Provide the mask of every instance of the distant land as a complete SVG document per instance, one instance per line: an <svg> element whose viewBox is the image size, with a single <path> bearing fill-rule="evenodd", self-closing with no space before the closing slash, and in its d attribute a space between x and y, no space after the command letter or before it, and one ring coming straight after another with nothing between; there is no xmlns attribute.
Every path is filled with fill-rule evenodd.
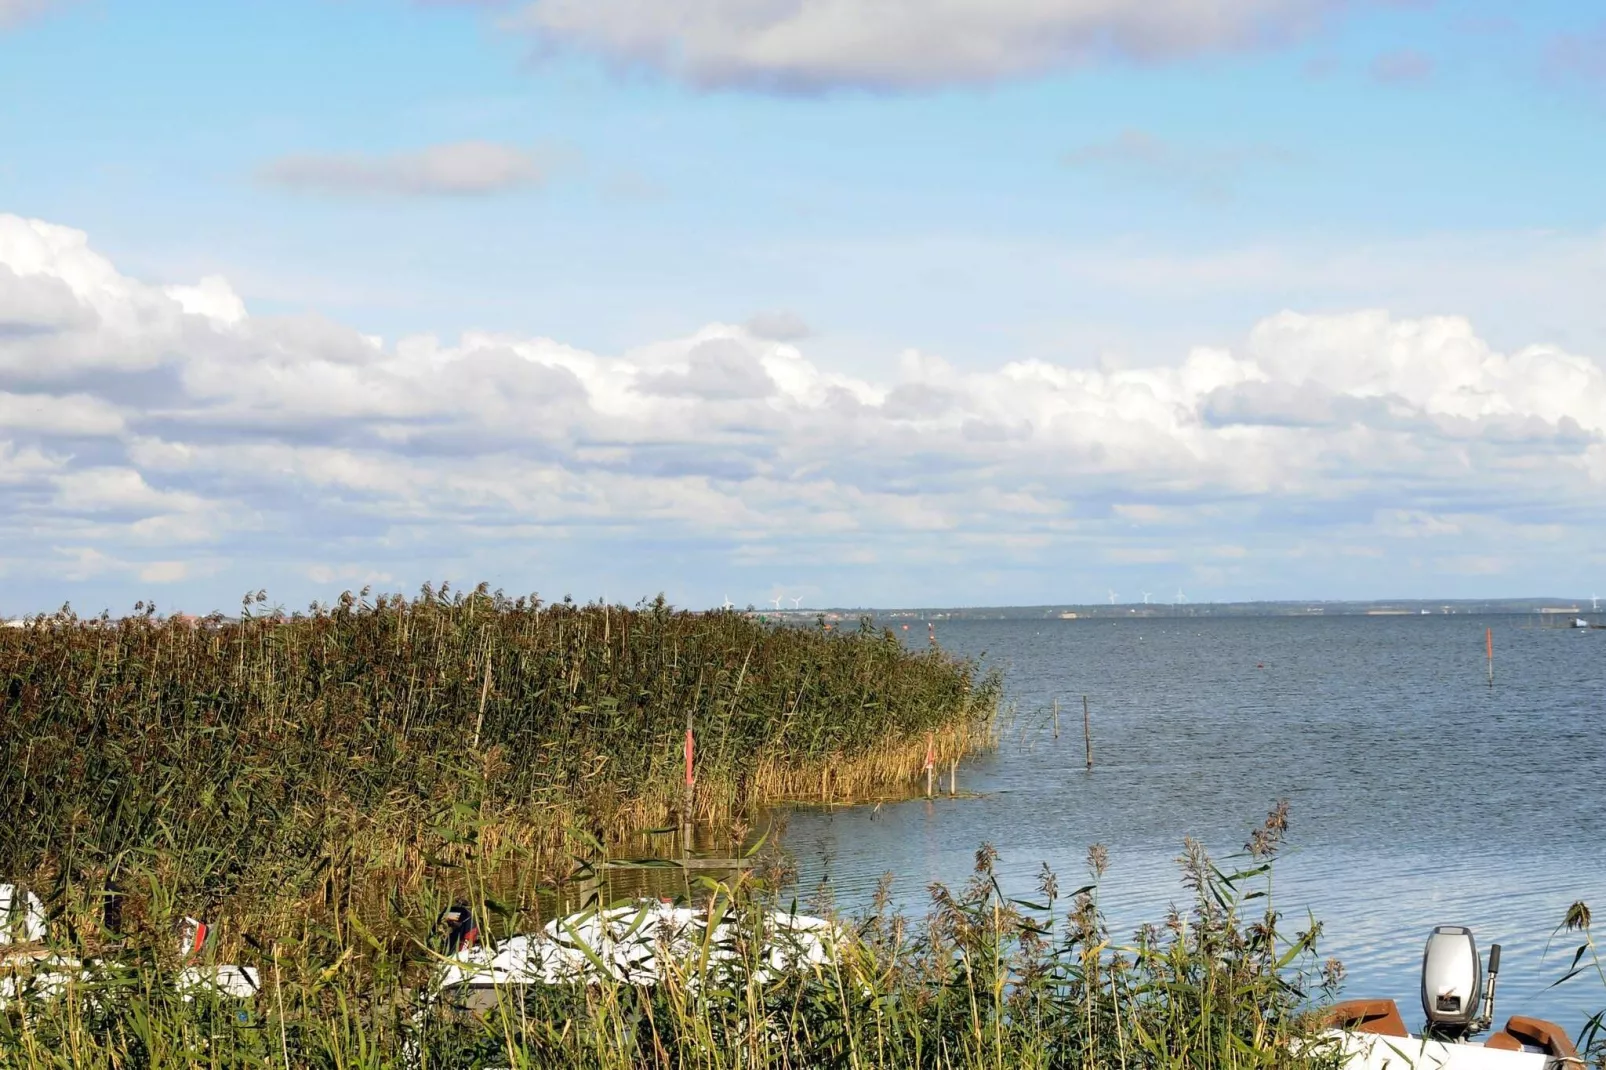
<svg viewBox="0 0 1606 1070"><path fill-rule="evenodd" d="M805 619L852 620L864 615L879 620L908 621L912 620L1109 619L1199 617L1414 616L1435 615L1524 615L1538 619L1582 617L1600 619L1596 600L1556 596L1501 599L1337 601L1309 600L1285 601L1065 604L1026 606L971 607L782 609L749 608L753 612L775 619Z"/></svg>
<svg viewBox="0 0 1606 1070"><path fill-rule="evenodd" d="M898 608L868 607L787 608L778 610L750 604L740 611L748 615L787 622L855 621L864 616L878 621L999 620L1036 620L1129 619L1191 617L1248 617L1518 615L1532 617L1536 622L1564 625L1581 616L1596 624L1606 624L1606 615L1595 598L1569 598L1557 596L1498 599L1405 599L1369 601L1279 600L1275 601L1057 604L1023 606L919 607ZM0 617L0 627L23 627L32 616ZM224 622L238 618L220 615ZM194 619L191 615L180 613L176 616Z"/></svg>

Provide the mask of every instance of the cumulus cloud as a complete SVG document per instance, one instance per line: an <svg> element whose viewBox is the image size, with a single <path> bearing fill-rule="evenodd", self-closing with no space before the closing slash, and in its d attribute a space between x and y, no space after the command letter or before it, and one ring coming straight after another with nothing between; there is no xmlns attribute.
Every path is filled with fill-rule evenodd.
<svg viewBox="0 0 1606 1070"><path fill-rule="evenodd" d="M532 0L503 22L536 36L543 45L589 52L621 65L644 67L702 86L751 86L799 90L852 86L897 90L994 81L1117 60L1155 62L1262 45L1309 32L1346 4L1341 0L1151 0L1145 4L1118 0L892 0L869 4L852 0Z"/></svg>
<svg viewBox="0 0 1606 1070"><path fill-rule="evenodd" d="M1260 567L1264 558L1318 560L1306 533L1319 523L1335 560L1370 561L1380 545L1442 543L1466 562L1522 559L1510 547L1598 529L1606 515L1606 372L1596 360L1546 344L1500 351L1459 316L1400 319L1382 311L1267 316L1234 348L1197 347L1157 366L1108 369L1035 358L966 371L913 349L882 379L832 369L754 326L721 324L621 353L597 353L535 335L479 333L382 341L329 319L256 315L222 279L164 286L127 277L72 229L0 215L0 279L6 280L5 322L26 326L0 333L0 478L9 507L0 518L0 572L58 579L116 576L179 584L278 567L299 578L434 575L440 562L493 561L539 546L608 557L631 540L718 548L744 562L923 563L955 575L1067 553L1112 567L1174 569L1190 584Z"/></svg>
<svg viewBox="0 0 1606 1070"><path fill-rule="evenodd" d="M706 399L754 399L768 397L775 389L774 381L750 349L736 339L720 338L697 343L686 355L684 369L659 372L640 377L637 388L643 392L665 396Z"/></svg>
<svg viewBox="0 0 1606 1070"><path fill-rule="evenodd" d="M266 183L297 191L336 195L468 196L483 195L542 185L547 171L535 154L517 147L486 141L462 141L388 155L337 154L333 155L294 155L275 160L262 167L258 176Z"/></svg>

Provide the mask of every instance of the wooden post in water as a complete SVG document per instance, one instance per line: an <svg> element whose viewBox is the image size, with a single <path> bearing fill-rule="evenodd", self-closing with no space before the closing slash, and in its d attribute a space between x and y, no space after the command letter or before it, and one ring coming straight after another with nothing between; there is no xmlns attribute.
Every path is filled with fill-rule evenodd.
<svg viewBox="0 0 1606 1070"><path fill-rule="evenodd" d="M1084 737L1086 757L1086 768L1091 771L1093 767L1093 752L1090 731L1090 714L1087 696L1083 695L1084 715Z"/></svg>
<svg viewBox="0 0 1606 1070"><path fill-rule="evenodd" d="M957 794L957 758L952 758L950 762L949 794L952 796Z"/></svg>
<svg viewBox="0 0 1606 1070"><path fill-rule="evenodd" d="M1057 697L1053 701L1053 735L1056 740L1060 737L1059 701Z"/></svg>
<svg viewBox="0 0 1606 1070"><path fill-rule="evenodd" d="M1486 629L1486 645L1488 676L1488 686L1492 689L1494 680L1493 665L1492 630L1492 626Z"/></svg>

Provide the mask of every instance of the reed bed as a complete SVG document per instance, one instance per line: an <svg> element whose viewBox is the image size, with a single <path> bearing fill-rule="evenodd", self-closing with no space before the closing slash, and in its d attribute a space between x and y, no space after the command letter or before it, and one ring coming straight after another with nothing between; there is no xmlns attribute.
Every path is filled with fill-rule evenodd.
<svg viewBox="0 0 1606 1070"><path fill-rule="evenodd" d="M483 587L455 593L443 585L412 598L353 594L295 615L267 608L265 593L248 596L237 619L160 618L143 606L132 617L79 619L68 610L0 631L0 866L0 876L47 893L53 911L94 928L94 906L128 908L104 938L150 923L152 890L196 916L226 917L267 939L308 916L341 933L349 922L385 933L396 896L452 880L466 864L498 858L526 891L665 823L738 828L757 808L793 796L842 800L913 788L930 747L942 764L991 745L998 679L937 650L910 652L887 630L775 626L738 613L677 612L660 599L631 608L506 597ZM685 814L683 743L688 717L696 732L695 791Z"/></svg>
<svg viewBox="0 0 1606 1070"><path fill-rule="evenodd" d="M996 878L996 854L984 845L963 887L932 886L930 914L915 919L889 909L884 895L864 914L840 921L849 934L823 966L785 975L759 970L765 912L779 892L755 879L701 883L695 899L710 917L734 917L736 964L715 969L694 960L669 966L657 985L567 984L503 989L495 1006L471 1013L418 985L432 960L427 919L437 901L411 894L397 904L418 921L415 941L380 951L357 929L343 943L309 925L261 950L264 991L244 1004L182 999L167 985L160 955L97 978L65 996L0 1012L0 1065L23 1068L68 1067L494 1067L619 1070L786 1070L797 1068L980 1070L1123 1067L1132 1070L1328 1070L1339 1061L1318 1039L1314 1006L1336 989L1342 970L1316 957L1317 926L1287 927L1268 899L1277 830L1257 841L1236 872L1223 871L1191 843L1182 857L1183 907L1124 938L1112 933L1098 906L1105 852L1091 849L1087 884L1065 895L1046 869L1031 899L1008 896ZM531 923L477 894L473 904L496 933L519 931Z"/></svg>
<svg viewBox="0 0 1606 1070"><path fill-rule="evenodd" d="M1339 975L1315 960L1315 926L1289 933L1269 905L1269 862L1287 822L1279 810L1250 842L1248 868L1228 874L1191 846L1182 865L1190 906L1126 938L1111 933L1097 905L1104 853L1090 852L1091 880L1066 896L1046 871L1033 900L1005 896L987 847L964 888L933 887L930 915L912 919L879 906L847 922L855 933L827 968L796 975L685 966L651 987L557 985L506 991L490 1011L470 1014L431 994L430 979L441 962L436 920L454 902L471 903L487 940L535 930L552 914L556 892L583 887L598 907L610 898L600 861L623 845L672 835L682 817L729 832L778 799L848 801L919 789L929 758L941 767L994 742L999 680L937 650L909 651L889 631L770 626L736 613L678 613L659 600L632 608L508 599L481 588L465 593L426 589L416 598L351 596L297 615L265 609L264 595L250 597L238 619L78 618L66 611L0 635L0 877L39 893L50 917L49 946L0 955L0 982L28 974L35 950L87 963L62 992L0 1000L0 1068L582 1067L609 1070L852 1068L1298 1068L1331 1065L1303 1008ZM756 966L766 908L782 902L784 865L767 865L721 883L680 871L682 899L738 918L737 950ZM210 920L219 934L207 956L258 970L262 989L244 1001L179 991L175 924L187 914ZM683 815L683 737L689 713L698 740L692 813Z"/></svg>

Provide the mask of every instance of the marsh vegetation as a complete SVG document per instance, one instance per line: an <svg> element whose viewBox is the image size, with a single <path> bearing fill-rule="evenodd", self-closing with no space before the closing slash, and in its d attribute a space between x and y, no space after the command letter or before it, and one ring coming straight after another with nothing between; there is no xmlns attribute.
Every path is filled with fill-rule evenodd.
<svg viewBox="0 0 1606 1070"><path fill-rule="evenodd" d="M77 618L68 611L0 632L0 873L39 894L49 915L51 947L86 966L51 998L10 998L0 1010L0 1065L34 1067L276 1066L765 1067L1278 1067L1321 1064L1304 1007L1342 974L1316 957L1316 924L1286 925L1270 904L1270 865L1287 820L1276 810L1230 873L1191 844L1182 856L1182 907L1137 933L1112 933L1098 905L1104 851L1090 851L1088 881L1069 892L1045 868L1034 897L1006 896L987 846L963 888L932 887L929 914L907 917L886 903L837 920L848 934L826 964L795 971L708 969L709 957L667 968L657 984L596 983L513 987L473 1014L430 986L443 960L437 918L453 904L471 908L488 942L539 929L566 888L589 887L592 909L607 903L598 865L621 850L675 835L684 807L684 732L689 711L698 741L691 817L702 829L739 830L762 808L785 800L848 801L920 790L928 757L942 764L993 744L1000 696L999 679L935 649L911 652L885 630L773 626L736 613L679 613L660 601L629 608L507 599L484 590L426 590L416 598L350 596L298 615L266 610L255 595L237 619ZM756 866L719 879L679 872L680 898L725 925L735 962L759 963L767 911L792 905L782 866ZM196 958L174 945L171 929L185 915L208 918L217 934L204 959L255 966L262 989L244 1000L182 990L173 981ZM29 969L11 944L13 980Z"/></svg>

